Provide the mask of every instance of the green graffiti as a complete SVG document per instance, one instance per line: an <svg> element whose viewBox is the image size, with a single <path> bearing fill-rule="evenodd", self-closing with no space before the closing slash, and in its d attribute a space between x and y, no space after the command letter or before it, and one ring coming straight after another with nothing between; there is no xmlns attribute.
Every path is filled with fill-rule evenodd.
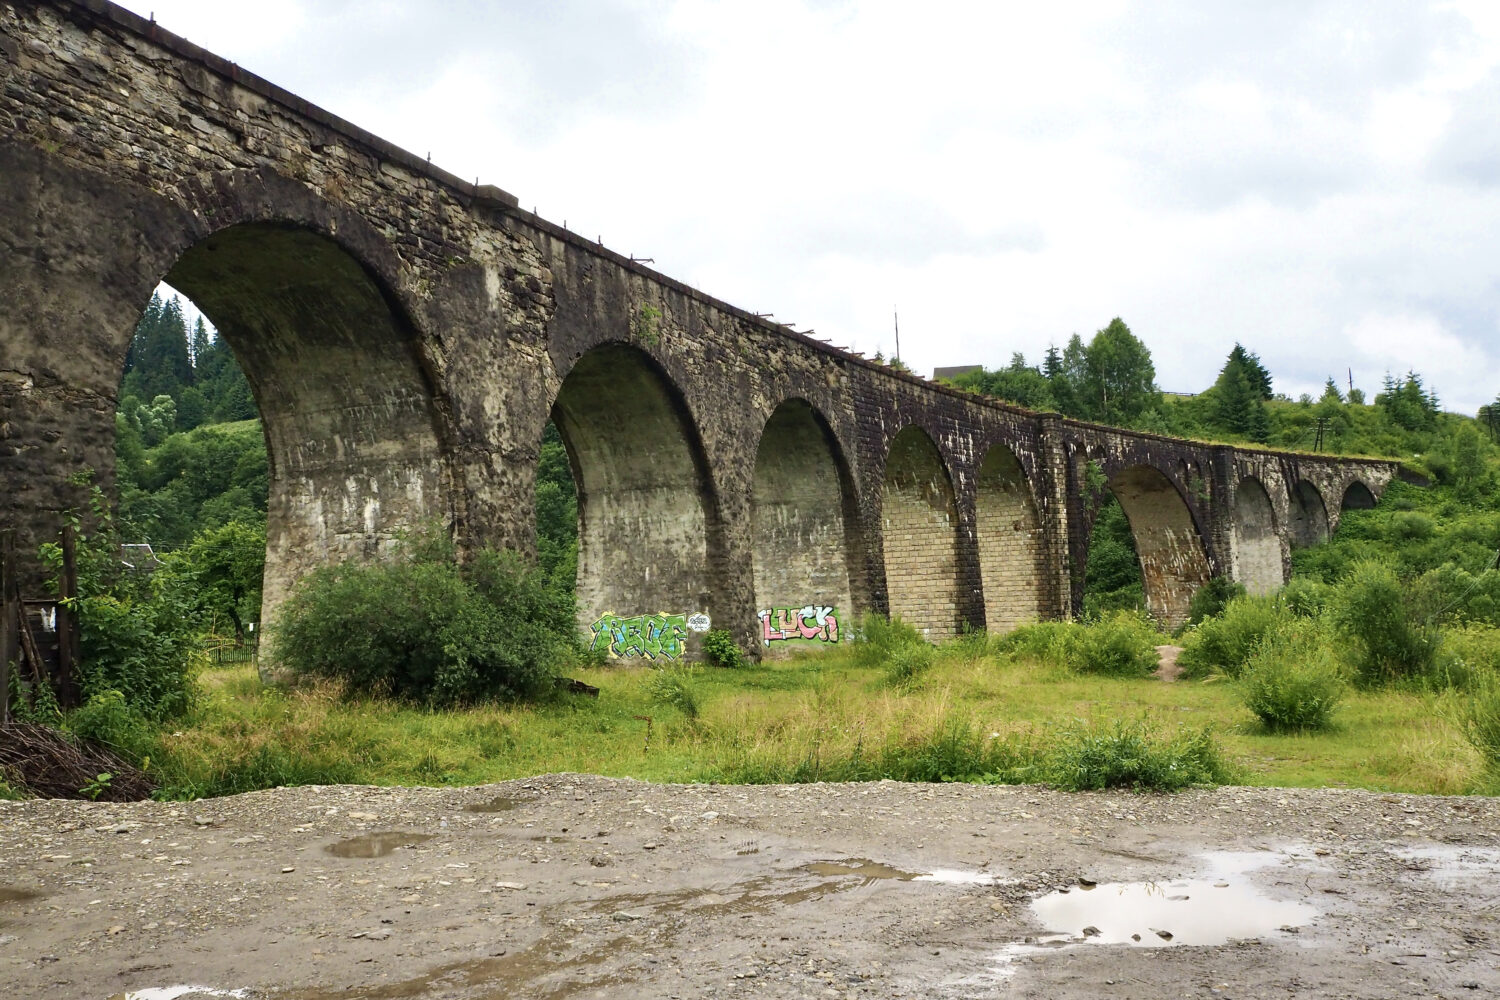
<svg viewBox="0 0 1500 1000"><path fill-rule="evenodd" d="M687 633L686 615L659 613L624 618L606 613L592 624L593 637L591 648L595 650L603 649L610 656L676 660L682 657L684 650L683 642Z"/></svg>

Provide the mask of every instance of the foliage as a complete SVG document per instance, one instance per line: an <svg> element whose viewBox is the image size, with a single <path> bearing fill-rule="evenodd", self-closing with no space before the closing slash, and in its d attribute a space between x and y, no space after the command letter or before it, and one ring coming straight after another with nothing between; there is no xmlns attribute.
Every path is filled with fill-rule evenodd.
<svg viewBox="0 0 1500 1000"><path fill-rule="evenodd" d="M1198 624L1206 618L1219 615L1233 598L1245 596L1246 592L1243 585L1224 576L1218 576L1212 578L1194 592L1189 604L1188 625Z"/></svg>
<svg viewBox="0 0 1500 1000"><path fill-rule="evenodd" d="M996 644L996 651L1016 661L1029 660L1060 667L1070 667L1077 633L1086 627L1075 622L1055 621L1025 623L1003 636Z"/></svg>
<svg viewBox="0 0 1500 1000"><path fill-rule="evenodd" d="M746 657L735 641L732 632L722 629L711 629L703 634L702 651L706 662L715 666L729 668L743 668L746 664Z"/></svg>
<svg viewBox="0 0 1500 1000"><path fill-rule="evenodd" d="M1194 786L1225 784L1235 777L1208 727L1196 730L1184 728L1174 733L1160 733L1143 719L1132 722L1117 720L1105 725L1076 723L1063 731L1041 769L1047 782L1059 788L1075 791L1123 788L1171 792Z"/></svg>
<svg viewBox="0 0 1500 1000"><path fill-rule="evenodd" d="M1289 615L1275 598L1245 596L1232 599L1219 616L1207 618L1183 635L1183 649L1177 661L1186 677L1195 678L1217 671L1237 678L1262 640L1285 623Z"/></svg>
<svg viewBox="0 0 1500 1000"><path fill-rule="evenodd" d="M1345 692L1345 685L1333 646L1317 622L1307 619L1300 619L1268 634L1247 661L1241 679L1244 702L1269 730L1316 730L1326 728Z"/></svg>
<svg viewBox="0 0 1500 1000"><path fill-rule="evenodd" d="M1500 679L1491 674L1465 702L1461 720L1463 734L1468 743L1480 754L1491 773L1500 775Z"/></svg>
<svg viewBox="0 0 1500 1000"><path fill-rule="evenodd" d="M1433 664L1440 640L1437 630L1418 620L1409 601L1408 592L1394 568L1383 562L1368 560L1356 564L1338 588L1331 606L1333 620L1343 636L1359 681L1365 684L1377 684L1420 675Z"/></svg>
<svg viewBox="0 0 1500 1000"><path fill-rule="evenodd" d="M570 594L575 586L577 567L577 543L578 511L577 492L566 450L556 425L549 420L544 430L537 472L536 499L537 551L539 568L550 578L553 588Z"/></svg>
<svg viewBox="0 0 1500 1000"><path fill-rule="evenodd" d="M926 641L914 627L904 622L899 616L890 618L876 614L867 614L860 619L853 632L850 647L857 662L865 666L885 666L899 649L916 645L925 645Z"/></svg>
<svg viewBox="0 0 1500 1000"><path fill-rule="evenodd" d="M266 540L264 524L232 521L225 525L200 532L184 552L169 560L167 572L187 574L196 587L197 605L201 612L221 616L232 623L237 639L244 641L246 623L259 621Z"/></svg>
<svg viewBox="0 0 1500 1000"><path fill-rule="evenodd" d="M649 685L650 700L655 704L669 706L677 709L688 719L698 719L700 712L700 702L692 682L693 678L692 672L685 668L666 668L654 672Z"/></svg>
<svg viewBox="0 0 1500 1000"><path fill-rule="evenodd" d="M1150 675L1159 665L1159 657L1155 648L1162 638L1148 619L1138 612L1120 611L1076 631L1070 652L1070 665L1078 672L1122 677Z"/></svg>
<svg viewBox="0 0 1500 1000"><path fill-rule="evenodd" d="M321 568L300 582L284 606L273 636L275 659L299 675L337 679L352 691L381 692L395 698L445 707L496 698L533 698L547 688L556 667L577 654L572 599L551 588L542 574L511 553L484 551L460 568L450 553L423 551L417 543L386 565L347 564Z"/></svg>
<svg viewBox="0 0 1500 1000"><path fill-rule="evenodd" d="M1094 524L1085 568L1084 615L1092 618L1111 611L1145 608L1144 584L1133 535L1123 509L1112 492L1105 490Z"/></svg>
<svg viewBox="0 0 1500 1000"><path fill-rule="evenodd" d="M961 374L949 381L958 388L996 398L1035 410L1056 410L1057 406L1053 395L1051 381L1039 368L1027 365L1023 354L1015 352L1008 367L994 370L982 369Z"/></svg>

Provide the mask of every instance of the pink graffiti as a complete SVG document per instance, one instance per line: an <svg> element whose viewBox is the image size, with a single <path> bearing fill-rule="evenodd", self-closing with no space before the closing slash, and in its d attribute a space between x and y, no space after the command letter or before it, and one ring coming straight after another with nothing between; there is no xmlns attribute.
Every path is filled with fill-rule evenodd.
<svg viewBox="0 0 1500 1000"><path fill-rule="evenodd" d="M761 623L763 643L767 645L772 642L798 639L837 643L839 630L838 618L833 607L808 605L801 608L781 608L758 611Z"/></svg>

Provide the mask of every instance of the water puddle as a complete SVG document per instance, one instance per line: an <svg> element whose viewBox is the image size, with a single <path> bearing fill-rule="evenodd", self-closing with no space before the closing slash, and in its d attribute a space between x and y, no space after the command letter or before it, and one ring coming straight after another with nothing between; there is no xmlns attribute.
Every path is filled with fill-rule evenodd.
<svg viewBox="0 0 1500 1000"><path fill-rule="evenodd" d="M868 859L852 858L837 861L815 862L802 866L801 870L824 877L850 876L859 878L865 884L883 880L909 881L961 885L993 885L997 883L995 876L987 873L948 869L937 869L929 873L919 873L906 871Z"/></svg>
<svg viewBox="0 0 1500 1000"><path fill-rule="evenodd" d="M495 813L512 811L516 809L522 800L503 796L498 796L479 802L469 803L464 806L464 811L472 813Z"/></svg>
<svg viewBox="0 0 1500 1000"><path fill-rule="evenodd" d="M1299 928L1312 920L1317 911L1303 902L1273 899L1249 882L1247 873L1286 861L1289 855L1277 852L1218 852L1204 856L1208 863L1206 877L1130 883L1082 883L1070 889L1059 890L1032 901L1033 913L1050 934L1040 940L1043 945L1088 942L1146 947L1223 945L1231 941L1262 938L1285 929Z"/></svg>
<svg viewBox="0 0 1500 1000"><path fill-rule="evenodd" d="M401 848L411 847L433 839L433 835L398 831L387 831L366 834L328 845L323 850L336 857L366 859L384 857Z"/></svg>
<svg viewBox="0 0 1500 1000"><path fill-rule="evenodd" d="M44 895L42 891L11 886L0 886L0 904L27 902L36 899L40 898Z"/></svg>
<svg viewBox="0 0 1500 1000"><path fill-rule="evenodd" d="M1459 846L1435 846L1397 849L1391 852L1445 888L1453 888L1477 878L1500 876L1500 849Z"/></svg>
<svg viewBox="0 0 1500 1000"><path fill-rule="evenodd" d="M175 986L150 988L125 992L112 995L108 1000L201 1000L201 998L244 998L250 995L248 990L225 990L197 985L179 985Z"/></svg>

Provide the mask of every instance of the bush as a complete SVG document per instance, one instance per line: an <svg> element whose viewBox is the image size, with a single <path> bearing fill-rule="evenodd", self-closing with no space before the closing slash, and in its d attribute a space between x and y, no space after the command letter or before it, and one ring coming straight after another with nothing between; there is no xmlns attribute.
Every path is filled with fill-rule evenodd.
<svg viewBox="0 0 1500 1000"><path fill-rule="evenodd" d="M932 666L934 658L934 648L923 641L898 646L889 653L885 678L888 683L894 686L909 686Z"/></svg>
<svg viewBox="0 0 1500 1000"><path fill-rule="evenodd" d="M122 693L117 691L107 691L91 697L84 705L70 713L65 720L66 729L81 738L107 746L123 755L132 763L140 766L158 752L157 730L147 718L128 704Z"/></svg>
<svg viewBox="0 0 1500 1000"><path fill-rule="evenodd" d="M1243 585L1226 577L1220 576L1212 578L1194 592L1190 602L1188 624L1197 624L1206 618L1220 615L1225 607L1232 599L1245 596L1246 591Z"/></svg>
<svg viewBox="0 0 1500 1000"><path fill-rule="evenodd" d="M1120 611L1108 618L1088 625L1075 632L1070 645L1069 664L1078 672L1118 676L1149 676L1157 667L1160 659L1155 647L1162 638L1147 618L1137 612Z"/></svg>
<svg viewBox="0 0 1500 1000"><path fill-rule="evenodd" d="M1333 587L1319 580L1307 577L1293 577L1276 595L1282 606L1291 614L1301 617L1317 617L1323 613L1333 592Z"/></svg>
<svg viewBox="0 0 1500 1000"><path fill-rule="evenodd" d="M347 564L320 569L303 580L283 607L273 634L274 658L299 675L341 680L349 691L450 706L488 699L534 697L549 687L556 668L577 654L573 605L569 597L550 588L544 575L512 553L481 552L462 569L441 551L413 551L410 546L393 563L373 565Z"/></svg>
<svg viewBox="0 0 1500 1000"><path fill-rule="evenodd" d="M700 706L696 689L692 683L692 673L686 668L667 668L655 672L648 685L648 693L653 703L676 708L688 719L698 719L700 712Z"/></svg>
<svg viewBox="0 0 1500 1000"><path fill-rule="evenodd" d="M1120 787L1173 792L1190 786L1225 784L1235 777L1207 726L1200 730L1183 729L1169 736L1156 732L1143 720L1130 723L1117 720L1109 728L1079 723L1063 731L1041 766L1046 782L1064 790L1080 791Z"/></svg>
<svg viewBox="0 0 1500 1000"><path fill-rule="evenodd" d="M1461 721L1465 738L1481 755L1492 774L1500 774L1500 681L1491 676L1482 683L1466 703Z"/></svg>
<svg viewBox="0 0 1500 1000"><path fill-rule="evenodd" d="M1407 591L1394 569L1385 563L1367 560L1356 564L1339 587L1331 605L1334 621L1347 640L1351 659L1360 681L1365 684L1377 684L1416 676L1428 670L1434 662L1440 638L1438 631L1418 622L1408 606Z"/></svg>
<svg viewBox="0 0 1500 1000"><path fill-rule="evenodd" d="M1316 623L1303 620L1268 634L1248 661L1242 675L1243 702L1269 730L1314 730L1326 728L1346 689L1333 649Z"/></svg>
<svg viewBox="0 0 1500 1000"><path fill-rule="evenodd" d="M927 642L913 626L907 624L898 617L888 619L880 614L868 614L861 618L853 633L850 645L854 661L859 665L869 667L887 664L898 650L910 646L926 646Z"/></svg>
<svg viewBox="0 0 1500 1000"><path fill-rule="evenodd" d="M1202 677L1216 671L1238 678L1250 656L1265 636L1285 623L1288 616L1273 597L1246 597L1232 599L1219 617L1207 619L1185 634L1178 662L1187 677Z"/></svg>
<svg viewBox="0 0 1500 1000"><path fill-rule="evenodd" d="M1070 666L1073 645L1084 626L1074 622L1058 621L1029 623L1018 627L996 641L996 651L1015 660L1029 659L1060 667Z"/></svg>
<svg viewBox="0 0 1500 1000"><path fill-rule="evenodd" d="M721 629L711 629L704 634L702 642L702 650L705 660L711 665L727 668L740 668L746 666L746 658L729 631Z"/></svg>

